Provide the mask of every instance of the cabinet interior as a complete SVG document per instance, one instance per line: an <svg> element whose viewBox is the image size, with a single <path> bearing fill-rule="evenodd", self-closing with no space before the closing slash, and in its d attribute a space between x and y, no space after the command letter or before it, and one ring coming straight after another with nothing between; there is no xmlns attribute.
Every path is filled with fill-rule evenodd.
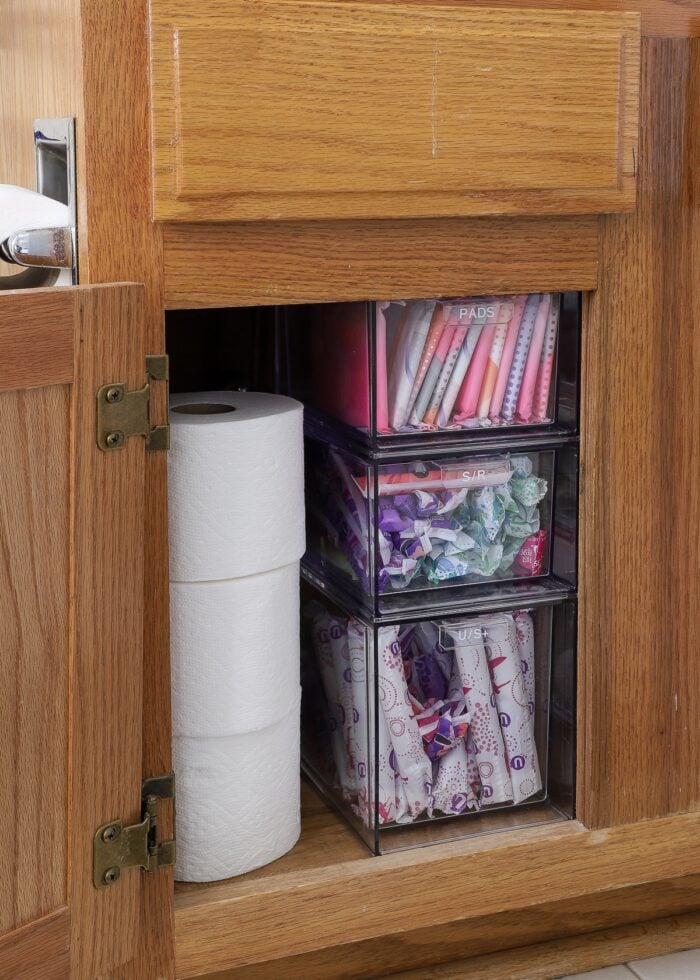
<svg viewBox="0 0 700 980"><path fill-rule="evenodd" d="M310 393L309 344L313 307L307 305L168 310L166 314L166 347L170 358L171 392L242 389L287 393L304 401ZM517 828L527 828L571 818L575 812L575 627L571 627L565 664L552 672L550 749L552 779L546 802L468 817L469 830L459 826L463 816L437 822L436 826L426 823L384 838L382 853L452 839L450 824L458 826L452 836L459 838ZM178 904L209 900L223 888L228 899L250 883L267 883L291 871L307 870L311 872L345 861L371 858L368 851L316 785L304 780L302 794L302 838L292 851L271 865L226 882L176 885ZM581 293L566 293L562 316L559 368L564 426L576 433L578 375L580 359ZM575 548L571 560L575 569Z"/></svg>

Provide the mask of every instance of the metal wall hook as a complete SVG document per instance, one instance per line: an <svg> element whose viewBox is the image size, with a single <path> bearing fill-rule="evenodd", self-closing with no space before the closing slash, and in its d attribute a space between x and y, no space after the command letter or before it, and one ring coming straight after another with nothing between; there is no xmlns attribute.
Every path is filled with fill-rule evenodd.
<svg viewBox="0 0 700 980"><path fill-rule="evenodd" d="M73 236L71 227L55 227L14 232L5 242L0 243L0 254L5 261L31 268L73 269Z"/></svg>
<svg viewBox="0 0 700 980"><path fill-rule="evenodd" d="M76 227L77 222L75 156L75 127L73 118L35 119L34 130L37 192L67 206L70 223L64 227L51 227L36 229L18 229L0 244L0 259L12 264L26 267L26 271L7 277L0 277L0 290L74 283L78 281L78 257ZM63 275L61 270L70 270L70 276Z"/></svg>

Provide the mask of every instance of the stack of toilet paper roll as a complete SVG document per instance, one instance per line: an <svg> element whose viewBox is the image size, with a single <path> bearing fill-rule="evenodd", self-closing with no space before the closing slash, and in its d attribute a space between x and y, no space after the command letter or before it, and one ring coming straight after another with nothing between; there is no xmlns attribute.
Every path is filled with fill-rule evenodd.
<svg viewBox="0 0 700 980"><path fill-rule="evenodd" d="M216 880L249 871L277 859L294 846L300 833L299 719L300 715L299 647L299 561L305 549L303 483L303 406L289 398L252 392L204 392L171 396L169 475L173 752L177 791L176 829L177 845L176 879L196 882Z"/></svg>

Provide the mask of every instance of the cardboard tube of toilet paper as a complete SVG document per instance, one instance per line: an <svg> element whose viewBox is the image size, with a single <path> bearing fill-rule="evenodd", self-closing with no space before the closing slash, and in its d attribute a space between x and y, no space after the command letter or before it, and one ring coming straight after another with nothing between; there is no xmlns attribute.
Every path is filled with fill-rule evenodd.
<svg viewBox="0 0 700 980"><path fill-rule="evenodd" d="M269 572L223 581L170 584L172 699L172 729L175 736L205 737L233 735L260 727L261 719L279 717L287 712L290 694L299 688L299 562Z"/></svg>
<svg viewBox="0 0 700 980"><path fill-rule="evenodd" d="M230 579L272 570L299 561L305 549L303 469L303 420L301 403L282 396L252 392L204 392L173 395L170 400L171 446L168 463L169 501L170 577L173 582Z"/></svg>
<svg viewBox="0 0 700 980"><path fill-rule="evenodd" d="M202 882L219 880L248 872L278 859L294 846L300 835L300 694L298 688L290 698L290 710L266 727L249 733L217 738L197 738L177 737L173 738L173 762L178 791L176 818L177 853L175 878L181 881Z"/></svg>

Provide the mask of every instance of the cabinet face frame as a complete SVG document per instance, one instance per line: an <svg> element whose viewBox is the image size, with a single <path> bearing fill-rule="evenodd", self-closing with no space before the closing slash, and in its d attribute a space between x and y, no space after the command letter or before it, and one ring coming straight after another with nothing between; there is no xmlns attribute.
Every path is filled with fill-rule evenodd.
<svg viewBox="0 0 700 980"><path fill-rule="evenodd" d="M634 205L639 63L639 15L632 13L447 6L415 3L377 4L328 0L205 0L153 0L151 52L154 218L161 221L203 221L590 213L630 210Z"/></svg>
<svg viewBox="0 0 700 980"><path fill-rule="evenodd" d="M700 294L697 277L700 128L700 39L651 39L644 41L638 210L633 214L599 219L599 263L584 306L580 571L578 822L547 833L537 862L532 841L517 834L381 858L376 877L365 861L347 859L333 868L293 868L278 877L271 872L257 881L224 883L177 895L176 936L180 976L190 976L204 968L234 971L256 961L262 976L273 955L254 923L302 920L290 914L291 901L303 902L305 917L314 902L325 934L297 929L288 938L286 967L311 977L302 958L306 950L322 971L348 940L348 921L357 932L357 955L380 956L390 936L404 950L412 942L404 927L413 915L425 927L414 942L420 952L431 928L439 938L458 928L457 915L466 923L466 895L449 923L425 926L425 906L387 910L386 891L394 882L399 900L410 903L409 879L418 894L431 876L428 865L458 857L493 889L494 907L502 916L491 923L490 941L499 945L516 934L511 920L554 901L571 934L578 928L574 891L593 908L597 929L606 929L617 903L629 913L628 890L648 897L638 905L638 918L655 918L674 891L687 888L681 909L695 913L691 931L697 946L699 897L695 845L700 823L698 747L700 660L697 655L700 498L696 488L700 451L696 421L700 414L700 388L696 366L700 351ZM321 237L300 246L285 301L303 289L300 258L320 247ZM235 247L236 227L215 229L211 250ZM523 843L523 877L514 874L513 854ZM264 242L264 232L242 225L247 241ZM397 916L381 933L375 916ZM355 906L348 899L350 881L356 882ZM520 879L523 892L515 896L509 883ZM490 859L501 866L496 884ZM581 970L604 963L582 961ZM327 910L343 909L333 920Z"/></svg>

